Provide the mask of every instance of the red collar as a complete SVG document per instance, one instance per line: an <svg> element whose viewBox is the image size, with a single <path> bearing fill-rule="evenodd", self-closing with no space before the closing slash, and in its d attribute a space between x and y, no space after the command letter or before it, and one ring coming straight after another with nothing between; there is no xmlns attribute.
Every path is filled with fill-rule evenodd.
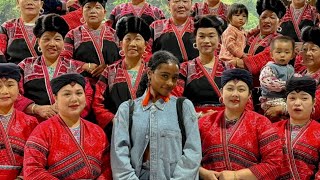
<svg viewBox="0 0 320 180"><path fill-rule="evenodd" d="M146 95L142 102L143 107L144 106L147 106L149 102L152 97L152 95L150 91L150 89L149 87L146 93ZM168 96L160 96L160 98L164 100L166 102L168 102L170 99L170 95Z"/></svg>

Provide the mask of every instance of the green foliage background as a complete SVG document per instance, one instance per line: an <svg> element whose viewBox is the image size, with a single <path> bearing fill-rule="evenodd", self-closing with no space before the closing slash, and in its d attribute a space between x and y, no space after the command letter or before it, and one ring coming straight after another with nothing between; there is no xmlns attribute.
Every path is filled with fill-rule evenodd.
<svg viewBox="0 0 320 180"><path fill-rule="evenodd" d="M0 22L1 24L7 20L19 16L19 13L16 7L16 1L14 0L0 0ZM256 13L255 4L256 6L256 0L222 0L222 2L229 4L231 4L235 2L240 3L242 3L246 5L249 11L249 21L244 28L249 29L256 27L258 23L258 16ZM151 4L161 8L165 13L166 17L170 17L169 13L168 6L167 7L168 1L166 0L147 0L147 2ZM115 6L119 4L127 2L132 0L109 0L109 1L107 5L107 16L108 18L109 14L114 7ZM193 2L200 2L203 0L193 0Z"/></svg>

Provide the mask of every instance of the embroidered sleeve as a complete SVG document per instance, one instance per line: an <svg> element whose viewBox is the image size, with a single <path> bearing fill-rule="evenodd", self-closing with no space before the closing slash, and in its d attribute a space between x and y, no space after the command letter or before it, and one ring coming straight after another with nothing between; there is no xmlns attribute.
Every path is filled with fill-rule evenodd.
<svg viewBox="0 0 320 180"><path fill-rule="evenodd" d="M129 127L128 118L129 120L128 114L129 116L129 106L128 102L125 102L120 105L118 110L113 121L113 132L118 132L116 133L112 133L111 154L111 165L113 177L115 179L123 179L138 180L138 178L135 173L135 171L131 164L130 155L130 137L128 129Z"/></svg>
<svg viewBox="0 0 320 180"><path fill-rule="evenodd" d="M275 179L278 177L279 173L279 169L281 169L283 154L281 140L278 135L276 129L273 128L271 123L268 119L264 117L260 117L258 121L257 119L258 124L256 124L259 144L259 153L261 157L260 163L250 167L251 172L258 178L256 179Z"/></svg>
<svg viewBox="0 0 320 180"><path fill-rule="evenodd" d="M93 95L94 93L89 81L87 78L85 78L86 82L85 88L86 104L85 108L84 109L81 114L82 119L83 118L87 117L91 110L92 105Z"/></svg>
<svg viewBox="0 0 320 180"><path fill-rule="evenodd" d="M315 101L314 107L314 111L312 115L312 118L316 120L320 120L320 89L318 84L318 89L316 90Z"/></svg>
<svg viewBox="0 0 320 180"><path fill-rule="evenodd" d="M99 180L112 180L112 174L110 160L110 145L107 141L107 139L104 132L100 135L104 137L103 139L106 139L105 148L102 154L102 171L101 175L96 179Z"/></svg>
<svg viewBox="0 0 320 180"><path fill-rule="evenodd" d="M65 58L68 59L73 59L74 47L74 42L75 44L73 34L74 30L72 30L68 32L65 38L64 43L64 47L63 51L62 51L60 56Z"/></svg>
<svg viewBox="0 0 320 180"><path fill-rule="evenodd" d="M284 90L285 88L286 82L281 80L277 78L277 74L268 66L265 66L262 70L259 78L261 86L269 90L269 91L280 92Z"/></svg>
<svg viewBox="0 0 320 180"><path fill-rule="evenodd" d="M305 70L306 70L306 66L303 65L303 59L301 54L298 54L295 59L294 66L295 73L296 72L301 72Z"/></svg>
<svg viewBox="0 0 320 180"><path fill-rule="evenodd" d="M0 28L0 63L2 62L6 62L5 52L6 53L8 39L6 31L4 27L2 25Z"/></svg>
<svg viewBox="0 0 320 180"><path fill-rule="evenodd" d="M182 97L184 92L185 86L187 79L187 70L188 62L185 62L181 64L179 76L176 87L174 89L171 93L177 97Z"/></svg>
<svg viewBox="0 0 320 180"><path fill-rule="evenodd" d="M251 55L244 59L244 62L249 71L254 75L258 76L261 70L267 63L267 62L272 61L272 59L270 55L270 47L267 47L261 52L255 55Z"/></svg>
<svg viewBox="0 0 320 180"><path fill-rule="evenodd" d="M226 31L224 36L222 36L222 42L228 51L234 56L240 58L244 55L243 49L240 48L237 38L240 34L238 34L232 31Z"/></svg>
<svg viewBox="0 0 320 180"><path fill-rule="evenodd" d="M24 173L24 178L29 179L46 179L59 180L53 176L46 170L46 166L48 161L49 146L48 141L49 143L49 139L47 135L48 128L44 129L42 125L38 125L34 130L26 143L24 151L24 165L23 163L24 170L23 175Z"/></svg>
<svg viewBox="0 0 320 180"><path fill-rule="evenodd" d="M105 91L108 91L108 75L109 67L107 67L103 72L100 77L99 80L96 85L96 88L94 97L92 107L96 116L97 121L99 126L104 129L111 121L113 119L114 115L114 114L107 109L105 108L104 104L106 100L105 97Z"/></svg>
<svg viewBox="0 0 320 180"><path fill-rule="evenodd" d="M188 121L184 121L185 130L186 134L186 141L184 146L183 149L184 154L181 157L176 166L174 170L172 179L197 179L198 173L199 168L202 157L201 144L199 129L198 124L198 119L193 105L191 101L187 99L183 102L183 119Z"/></svg>

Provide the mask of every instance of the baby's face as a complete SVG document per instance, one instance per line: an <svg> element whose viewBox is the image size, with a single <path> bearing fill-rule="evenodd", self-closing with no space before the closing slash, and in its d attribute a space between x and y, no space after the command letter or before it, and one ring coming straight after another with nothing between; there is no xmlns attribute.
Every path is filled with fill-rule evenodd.
<svg viewBox="0 0 320 180"><path fill-rule="evenodd" d="M274 60L276 64L283 65L287 65L292 58L293 58L293 54L294 52L292 43L289 40L288 42L284 41L276 41L275 43L274 41L274 46L271 55Z"/></svg>

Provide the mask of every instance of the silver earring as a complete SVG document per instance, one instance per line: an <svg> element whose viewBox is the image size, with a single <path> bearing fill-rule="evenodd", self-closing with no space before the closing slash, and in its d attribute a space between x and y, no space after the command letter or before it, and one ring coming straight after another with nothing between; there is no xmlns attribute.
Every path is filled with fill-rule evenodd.
<svg viewBox="0 0 320 180"><path fill-rule="evenodd" d="M196 49L197 49L197 44L195 43L193 43L193 48Z"/></svg>
<svg viewBox="0 0 320 180"><path fill-rule="evenodd" d="M40 52L41 54L42 51L39 45L37 48L38 52Z"/></svg>

